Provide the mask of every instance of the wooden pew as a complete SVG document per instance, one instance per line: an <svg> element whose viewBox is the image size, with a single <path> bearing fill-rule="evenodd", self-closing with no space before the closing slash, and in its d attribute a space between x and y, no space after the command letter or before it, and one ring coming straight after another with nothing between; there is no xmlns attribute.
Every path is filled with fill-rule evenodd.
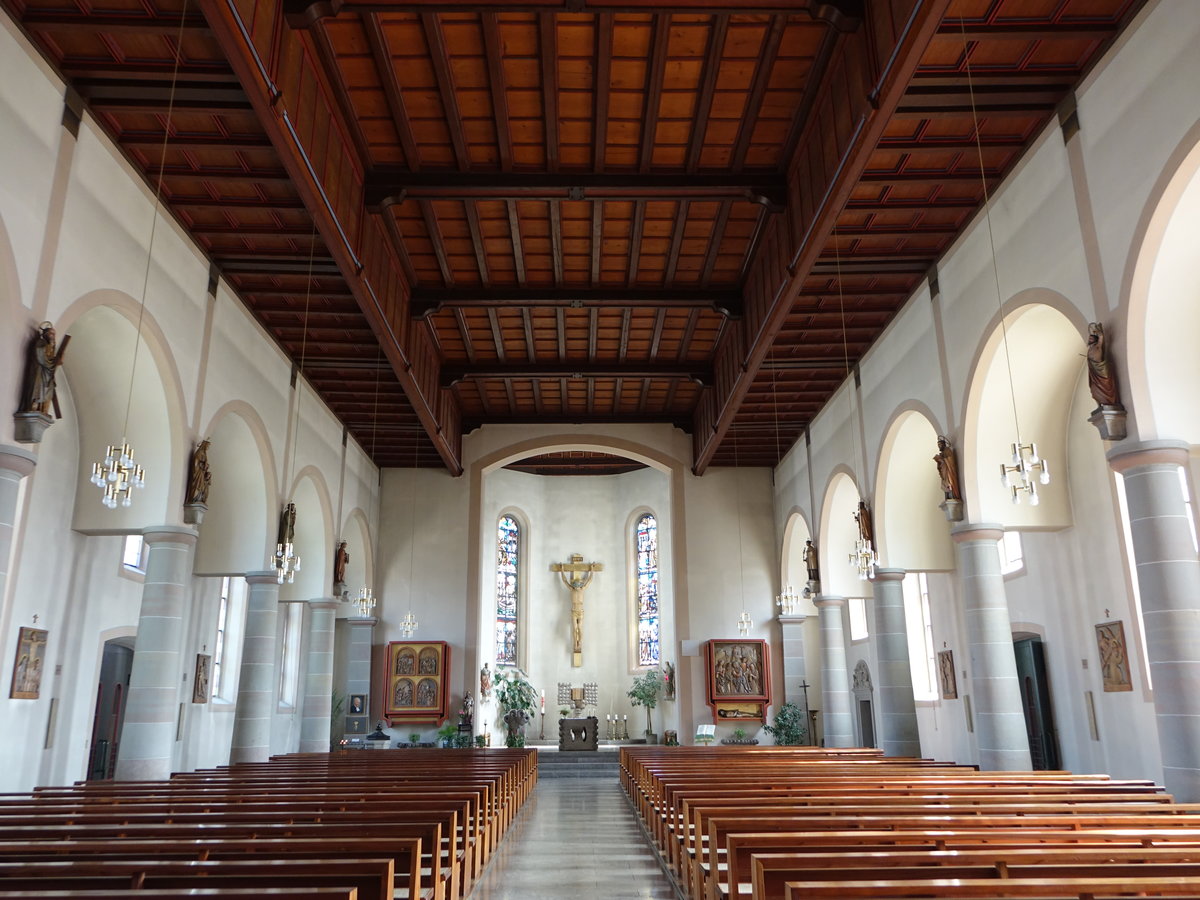
<svg viewBox="0 0 1200 900"><path fill-rule="evenodd" d="M289 888L229 889L180 888L136 889L95 889L83 894L75 890L32 890L0 891L0 900L69 900L191 900L195 898L202 900L294 900L358 900L357 890L350 888Z"/></svg>
<svg viewBox="0 0 1200 900"><path fill-rule="evenodd" d="M912 897L935 898L942 900L966 900L970 898L1028 898L1098 900L1106 896L1132 896L1200 898L1200 881L1190 877L1107 878L955 879L849 881L788 882L784 896L785 900L853 900L858 897L873 900L892 900Z"/></svg>

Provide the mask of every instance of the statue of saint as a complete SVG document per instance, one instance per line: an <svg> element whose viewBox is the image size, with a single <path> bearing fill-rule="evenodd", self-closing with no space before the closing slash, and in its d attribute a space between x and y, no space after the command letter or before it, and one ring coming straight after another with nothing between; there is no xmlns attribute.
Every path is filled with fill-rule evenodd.
<svg viewBox="0 0 1200 900"><path fill-rule="evenodd" d="M664 683L663 692L663 700L674 700L676 696L676 674L674 665L668 661L663 664Z"/></svg>
<svg viewBox="0 0 1200 900"><path fill-rule="evenodd" d="M855 519L858 524L860 538L873 547L873 529L869 511L866 506L864 501L860 500L858 504L858 510L853 514Z"/></svg>
<svg viewBox="0 0 1200 900"><path fill-rule="evenodd" d="M481 699L485 702L490 699L492 684L492 674L488 663L485 663L480 672L480 688L479 688Z"/></svg>
<svg viewBox="0 0 1200 900"><path fill-rule="evenodd" d="M816 548L811 540L806 540L806 544L803 552L805 565L807 570L807 578L809 582L819 583L819 578L818 557Z"/></svg>
<svg viewBox="0 0 1200 900"><path fill-rule="evenodd" d="M61 347L56 347L56 333L50 321L43 321L37 328L28 348L21 402L18 412L30 412L48 414L53 410L56 418L62 418L56 395L56 373L63 360L71 335L65 336Z"/></svg>
<svg viewBox="0 0 1200 900"><path fill-rule="evenodd" d="M294 534L296 518L296 508L294 503L288 503L281 513L277 541L278 544L289 544L294 543Z"/></svg>
<svg viewBox="0 0 1200 900"><path fill-rule="evenodd" d="M206 504L211 483L211 474L207 457L207 451L210 444L210 440L206 439L198 444L193 452L191 462L187 498L187 504Z"/></svg>
<svg viewBox="0 0 1200 900"><path fill-rule="evenodd" d="M347 549L347 541L341 541L336 548L334 558L334 580L335 584L345 584L345 579L346 567L350 558Z"/></svg>
<svg viewBox="0 0 1200 900"><path fill-rule="evenodd" d="M1123 409L1119 396L1116 374L1108 359L1106 340L1102 323L1089 323L1086 352L1089 388L1092 395L1100 408L1108 408Z"/></svg>
<svg viewBox="0 0 1200 900"><path fill-rule="evenodd" d="M934 458L945 499L950 500L962 500L954 448L944 436L937 437L938 451Z"/></svg>
<svg viewBox="0 0 1200 900"><path fill-rule="evenodd" d="M468 724L473 722L474 700L470 690L466 689L464 694L462 710L460 716L463 722Z"/></svg>

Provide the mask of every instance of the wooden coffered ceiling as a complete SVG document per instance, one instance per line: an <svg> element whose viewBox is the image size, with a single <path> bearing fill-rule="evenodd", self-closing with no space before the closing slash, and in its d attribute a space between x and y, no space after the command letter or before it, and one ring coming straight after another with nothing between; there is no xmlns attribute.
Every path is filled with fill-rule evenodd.
<svg viewBox="0 0 1200 900"><path fill-rule="evenodd" d="M459 473L462 433L486 423L669 422L692 433L696 473L712 465L774 465L977 210L986 183L996 185L1051 116L1068 108L1071 88L1145 0L416 0L394 3L324 0L0 0L151 183L162 173L162 197L263 325L297 362L328 404L381 466L440 465ZM547 470L601 471L612 462L567 455L536 462Z"/></svg>

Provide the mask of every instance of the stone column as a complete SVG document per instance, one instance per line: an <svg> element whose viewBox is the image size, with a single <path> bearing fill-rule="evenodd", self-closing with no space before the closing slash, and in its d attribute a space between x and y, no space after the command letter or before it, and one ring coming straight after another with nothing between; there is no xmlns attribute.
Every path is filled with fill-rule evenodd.
<svg viewBox="0 0 1200 900"><path fill-rule="evenodd" d="M1142 619L1152 683L1165 786L1180 802L1200 802L1200 568L1177 470L1190 462L1187 443L1158 440L1113 447L1108 454L1111 467L1123 476L1142 610Z"/></svg>
<svg viewBox="0 0 1200 900"><path fill-rule="evenodd" d="M36 465L36 457L24 449L10 445L0 445L0 609L3 605L9 572L8 567L16 524L17 505L21 479L33 472Z"/></svg>
<svg viewBox="0 0 1200 900"><path fill-rule="evenodd" d="M846 605L846 599L840 596L820 595L814 601L819 611L820 642L821 646L823 720L824 745L828 747L850 747L855 745L843 625L843 610Z"/></svg>
<svg viewBox="0 0 1200 900"><path fill-rule="evenodd" d="M805 615L785 615L781 614L778 618L781 630L781 644L783 653L784 701L789 702L805 710L806 717L809 704L806 693L806 652L804 632L805 623L809 617Z"/></svg>
<svg viewBox="0 0 1200 900"><path fill-rule="evenodd" d="M905 577L905 570L897 568L876 568L874 583L875 621L878 654L880 718L880 745L886 756L919 757L921 751L911 673L902 583Z"/></svg>
<svg viewBox="0 0 1200 900"><path fill-rule="evenodd" d="M1011 625L998 547L1004 528L996 524L965 524L952 529L951 535L957 546L958 570L962 582L964 613L969 646L974 719L980 757L980 768L984 770L1029 770L1032 766L1012 639Z"/></svg>
<svg viewBox="0 0 1200 900"><path fill-rule="evenodd" d="M231 747L230 763L266 761L269 757L271 724L276 700L276 645L279 587L275 570L248 572L245 578L249 586L237 701Z"/></svg>
<svg viewBox="0 0 1200 900"><path fill-rule="evenodd" d="M192 529L178 526L157 526L144 529L143 535L147 550L146 570L119 754L114 777L121 781L167 779L171 773L183 669L181 650L184 622L186 587L192 568L192 551L198 536Z"/></svg>
<svg viewBox="0 0 1200 900"><path fill-rule="evenodd" d="M355 616L345 620L350 629L350 635L346 673L346 695L363 694L365 698L364 710L369 711L371 707L370 703L371 663L374 626L378 623L378 619L372 616L360 617ZM373 730L373 723L368 723L368 731ZM360 738L365 735L353 735Z"/></svg>
<svg viewBox="0 0 1200 900"><path fill-rule="evenodd" d="M321 598L310 601L310 631L299 752L325 752L329 750L331 725L335 614L338 603L330 598Z"/></svg>

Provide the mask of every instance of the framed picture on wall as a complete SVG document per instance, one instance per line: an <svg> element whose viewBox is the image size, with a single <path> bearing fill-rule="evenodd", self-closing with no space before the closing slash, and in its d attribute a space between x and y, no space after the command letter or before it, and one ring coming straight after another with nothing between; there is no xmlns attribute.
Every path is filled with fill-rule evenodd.
<svg viewBox="0 0 1200 900"><path fill-rule="evenodd" d="M958 699L956 679L953 654L952 650L945 650L937 652L937 665L941 699Z"/></svg>
<svg viewBox="0 0 1200 900"><path fill-rule="evenodd" d="M209 699L210 687L211 655L197 653L194 674L192 703L207 703Z"/></svg>
<svg viewBox="0 0 1200 900"><path fill-rule="evenodd" d="M1122 621L1118 620L1095 625L1103 687L1104 692L1132 691L1129 660Z"/></svg>
<svg viewBox="0 0 1200 900"><path fill-rule="evenodd" d="M366 695L362 694L349 694L348 714L352 716L366 716Z"/></svg>
<svg viewBox="0 0 1200 900"><path fill-rule="evenodd" d="M442 641L423 642L389 642L385 662L383 705L385 716L392 722L434 722L440 724L448 716L449 686L449 645Z"/></svg>
<svg viewBox="0 0 1200 900"><path fill-rule="evenodd" d="M19 631L17 649L14 660L14 668L10 691L10 699L38 699L40 695L40 686L45 660L48 631L29 627L21 627Z"/></svg>
<svg viewBox="0 0 1200 900"><path fill-rule="evenodd" d="M770 701L770 684L769 651L766 641L760 639L714 640L706 643L706 657L708 701L716 721L733 722L741 719L763 721Z"/></svg>

